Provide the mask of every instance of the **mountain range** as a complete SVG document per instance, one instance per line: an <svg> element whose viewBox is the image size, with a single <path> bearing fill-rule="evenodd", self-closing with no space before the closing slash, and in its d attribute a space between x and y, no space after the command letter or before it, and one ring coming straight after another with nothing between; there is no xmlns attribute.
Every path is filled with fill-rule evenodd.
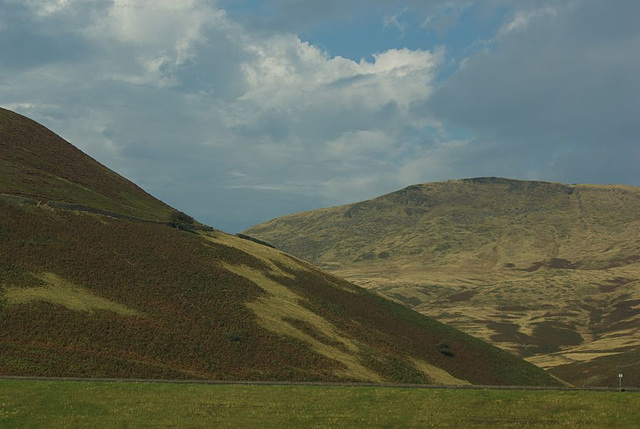
<svg viewBox="0 0 640 429"><path fill-rule="evenodd" d="M46 128L19 114L0 108L0 375L240 380L400 382L405 383L550 385L560 383L541 369L505 351L315 267L295 257L261 243L227 234L202 224L162 202L94 160Z"/></svg>
<svg viewBox="0 0 640 429"><path fill-rule="evenodd" d="M253 227L244 232L379 294L449 325L490 342L546 369L563 380L579 385L615 385L620 372L628 383L640 385L640 187L612 185L574 185L537 181L524 181L489 177L422 184L409 187L368 201L284 216Z"/></svg>

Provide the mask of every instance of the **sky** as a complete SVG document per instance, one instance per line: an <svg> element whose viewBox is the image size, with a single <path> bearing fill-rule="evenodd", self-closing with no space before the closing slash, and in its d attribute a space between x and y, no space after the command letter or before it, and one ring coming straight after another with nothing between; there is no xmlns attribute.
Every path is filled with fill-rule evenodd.
<svg viewBox="0 0 640 429"><path fill-rule="evenodd" d="M0 105L42 123L97 160L131 180L165 202L214 227L233 233L285 214L369 199L417 183L485 176L577 183L611 183L640 185L640 8L638 0L179 0L0 0Z"/></svg>

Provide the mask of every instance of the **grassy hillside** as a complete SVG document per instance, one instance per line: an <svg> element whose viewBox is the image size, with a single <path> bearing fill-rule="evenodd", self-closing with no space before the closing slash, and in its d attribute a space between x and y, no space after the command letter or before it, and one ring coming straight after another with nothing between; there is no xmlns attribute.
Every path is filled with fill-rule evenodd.
<svg viewBox="0 0 640 429"><path fill-rule="evenodd" d="M34 204L30 198L59 198L69 192L68 201L89 206L93 200L74 195L75 180L84 180L82 187L94 190L107 209L160 220L170 209L101 166L95 174L90 171L92 161L37 125L29 124L41 136L50 136L52 144L77 155L79 165L67 165L73 174L48 165L46 160L62 158L55 150L33 151L15 161L29 135L13 139L13 133L1 133L2 156L17 165L10 179L2 178L5 197L0 197L0 375L271 380L346 380L460 384L552 384L557 382L542 370L492 346L335 277L270 247L212 230L188 230L56 204ZM30 174L21 174L18 165L37 165L43 180L32 183ZM52 191L47 187L58 177L66 177L70 187ZM7 113L8 129L19 128L26 119ZM126 205L118 196L123 189L129 189ZM103 176L100 187L89 180ZM145 214L139 201L151 204ZM49 147L44 137L39 145Z"/></svg>
<svg viewBox="0 0 640 429"><path fill-rule="evenodd" d="M273 220L249 229L246 233L417 310L516 353L576 383L615 384L618 371L629 372L635 383L640 384L640 361L634 359L640 348L640 188L621 186L571 185L492 178L480 178L413 186L372 200L344 206L296 214ZM620 362L610 369L598 362Z"/></svg>
<svg viewBox="0 0 640 429"><path fill-rule="evenodd" d="M168 221L174 210L145 192L136 185L115 173L88 156L45 127L19 114L0 108L0 194L32 197L43 202L52 201L86 205L98 209L105 210L145 219Z"/></svg>

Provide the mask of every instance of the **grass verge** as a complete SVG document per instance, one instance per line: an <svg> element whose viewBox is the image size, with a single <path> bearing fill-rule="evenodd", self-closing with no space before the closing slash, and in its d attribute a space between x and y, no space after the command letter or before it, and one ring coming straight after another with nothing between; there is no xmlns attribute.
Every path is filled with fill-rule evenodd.
<svg viewBox="0 0 640 429"><path fill-rule="evenodd" d="M207 385L0 380L0 427L41 427L56 428L79 427L254 427L268 428L297 427L391 427L542 428L557 427L570 428L637 427L640 423L640 394L628 392L522 391L458 390L358 387L280 386Z"/></svg>

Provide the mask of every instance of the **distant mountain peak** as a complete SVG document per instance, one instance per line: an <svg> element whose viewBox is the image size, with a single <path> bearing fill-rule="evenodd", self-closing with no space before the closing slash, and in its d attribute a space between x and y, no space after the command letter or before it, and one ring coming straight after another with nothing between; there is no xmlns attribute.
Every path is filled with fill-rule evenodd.
<svg viewBox="0 0 640 429"><path fill-rule="evenodd" d="M607 359L629 362L640 355L640 234L640 188L620 185L568 185L560 183L491 177L481 177L413 185L373 199L337 207L289 215L249 228L246 233L437 319L519 354L554 371L561 377L577 383L601 383L614 381L615 366L606 366ZM583 373L593 374L593 380Z"/></svg>

